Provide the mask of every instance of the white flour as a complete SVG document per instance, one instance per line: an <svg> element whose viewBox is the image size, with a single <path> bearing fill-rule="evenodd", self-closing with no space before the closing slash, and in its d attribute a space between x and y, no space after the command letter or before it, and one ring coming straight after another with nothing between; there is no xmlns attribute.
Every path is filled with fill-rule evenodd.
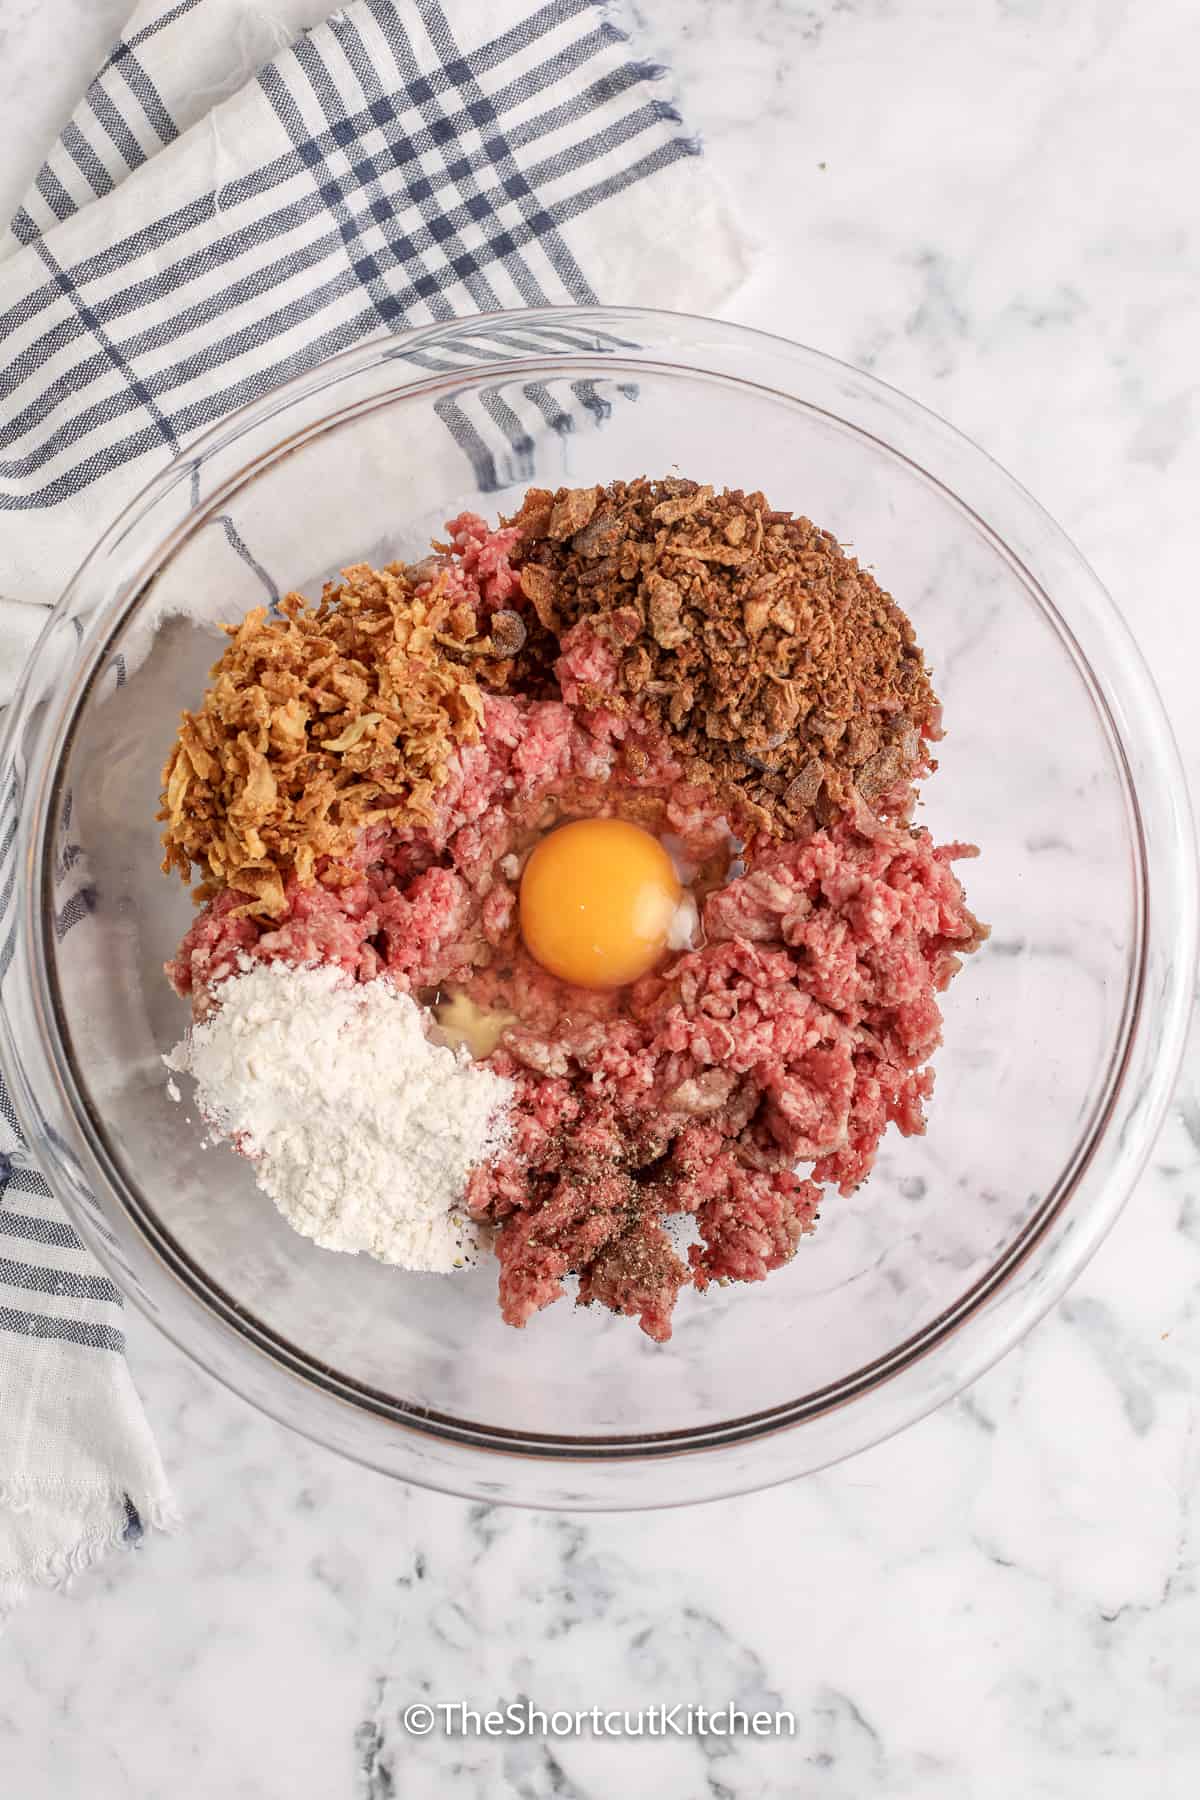
<svg viewBox="0 0 1200 1800"><path fill-rule="evenodd" d="M462 1203L469 1169L497 1150L507 1137L511 1083L425 1036L423 1012L415 1001L381 978L356 986L340 969L243 960L241 970L219 986L219 1007L164 1059L169 1068L194 1075L198 1107L217 1135L232 1139L253 1161L256 1180L293 1227L329 1250L359 1252L414 1270L448 1271L474 1259L480 1238Z"/></svg>

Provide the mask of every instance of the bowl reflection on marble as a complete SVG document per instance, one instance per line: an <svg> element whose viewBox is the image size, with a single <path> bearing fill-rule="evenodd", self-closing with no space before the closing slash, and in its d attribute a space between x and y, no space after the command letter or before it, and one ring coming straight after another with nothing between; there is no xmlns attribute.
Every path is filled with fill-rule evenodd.
<svg viewBox="0 0 1200 1800"><path fill-rule="evenodd" d="M564 1507L649 1506L728 1494L812 1470L893 1432L962 1387L1026 1331L1091 1255L1128 1194L1161 1118L1181 1049L1195 938L1194 866L1182 775L1155 693L1129 638L1092 574L1044 512L981 452L916 405L864 375L786 342L699 319L589 308L449 323L343 355L234 416L155 481L95 550L65 596L37 653L6 744L22 775L20 895L6 1072L47 1173L82 1234L134 1300L205 1367L280 1420L380 1470L461 1494ZM501 1324L489 1265L453 1278L423 1277L320 1250L291 1232L241 1164L165 1100L162 1058L187 1020L161 973L191 914L185 892L160 875L155 812L161 766L181 707L195 702L220 643L217 624L290 587L312 592L347 561L414 557L453 513L513 511L523 488L676 472L767 494L834 531L912 616L943 700L948 733L920 815L938 839L973 839L984 854L963 869L972 906L995 932L949 992L928 1136L885 1139L875 1174L852 1198L829 1197L817 1231L767 1284L684 1295L666 1348L601 1310L556 1306L519 1333Z"/></svg>

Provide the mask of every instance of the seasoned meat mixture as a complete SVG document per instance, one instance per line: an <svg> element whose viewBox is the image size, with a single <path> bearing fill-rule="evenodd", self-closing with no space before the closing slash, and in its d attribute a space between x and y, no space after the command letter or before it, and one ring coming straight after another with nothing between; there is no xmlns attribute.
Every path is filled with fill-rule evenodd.
<svg viewBox="0 0 1200 1800"><path fill-rule="evenodd" d="M488 1064L512 1083L512 1121L502 1150L472 1170L466 1197L475 1218L494 1227L502 1316L520 1327L577 1277L579 1298L637 1318L651 1338L666 1340L679 1291L723 1280L757 1281L790 1259L829 1188L846 1194L868 1175L886 1127L922 1132L942 1026L938 996L987 932L970 913L953 865L973 848L937 844L909 822L939 713L911 627L893 601L821 531L752 497L676 481L531 493L516 519L498 531L465 514L425 564L378 574L360 567L313 612L296 595L276 621L261 614L235 634L204 709L188 715L166 776L169 859L205 875L204 906L167 971L199 1020L221 1004L221 983L248 961L338 965L360 983L385 978L435 1012L448 997L496 1020ZM539 965L522 941L517 899L531 849L560 822L617 816L652 832L686 871L699 929L632 986L613 990L570 986ZM421 748L404 747L412 719L422 721ZM414 659L422 683L406 697L405 671ZM680 1214L695 1227L681 1236L663 1227ZM242 861L253 880L218 879Z"/></svg>

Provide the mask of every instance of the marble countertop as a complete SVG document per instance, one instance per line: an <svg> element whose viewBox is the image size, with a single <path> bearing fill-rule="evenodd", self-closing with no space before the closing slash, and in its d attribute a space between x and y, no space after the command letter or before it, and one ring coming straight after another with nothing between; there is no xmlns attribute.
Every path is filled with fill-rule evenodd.
<svg viewBox="0 0 1200 1800"><path fill-rule="evenodd" d="M1200 1060L1194 1055L1167 1126L1125 1217L1067 1300L967 1395L894 1441L820 1476L761 1495L673 1513L585 1518L489 1509L398 1486L339 1461L270 1423L209 1381L136 1317L129 1318L131 1361L186 1512L186 1527L27 1607L3 1640L0 1767L20 1800L156 1800L164 1794L383 1800L390 1796L675 1796L1099 1800L1193 1795L1200 1741ZM1200 768L1195 502L1200 476L1195 90L1200 12L1183 0L835 0L642 0L651 51L674 64L685 107L735 191L760 247L753 277L730 314L830 351L906 389L976 438L1036 494L1082 547L1126 613L1165 695L1193 777ZM127 0L0 0L0 208L12 205L126 16ZM795 1739L674 1738L640 1744L531 1736L500 1741L406 1736L399 1715L410 1700L464 1699L482 1710L519 1695L546 1709L685 1701L793 1710Z"/></svg>

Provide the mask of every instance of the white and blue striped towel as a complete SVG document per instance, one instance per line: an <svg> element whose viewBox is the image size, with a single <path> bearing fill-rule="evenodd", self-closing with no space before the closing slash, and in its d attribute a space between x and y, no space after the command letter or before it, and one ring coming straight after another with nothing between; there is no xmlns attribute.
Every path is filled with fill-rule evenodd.
<svg viewBox="0 0 1200 1800"><path fill-rule="evenodd" d="M711 312L741 280L744 254L656 66L643 61L610 7L588 0L360 0L329 15L311 0L278 0L268 11L245 0L156 0L140 6L42 168L0 249L0 707L9 699L48 606L118 509L197 432L272 385L377 332L514 306L597 300ZM172 1515L169 1488L125 1366L120 1295L82 1248L30 1157L0 1084L0 1615L33 1580L53 1580ZM12 949L16 783L0 769L0 999Z"/></svg>

